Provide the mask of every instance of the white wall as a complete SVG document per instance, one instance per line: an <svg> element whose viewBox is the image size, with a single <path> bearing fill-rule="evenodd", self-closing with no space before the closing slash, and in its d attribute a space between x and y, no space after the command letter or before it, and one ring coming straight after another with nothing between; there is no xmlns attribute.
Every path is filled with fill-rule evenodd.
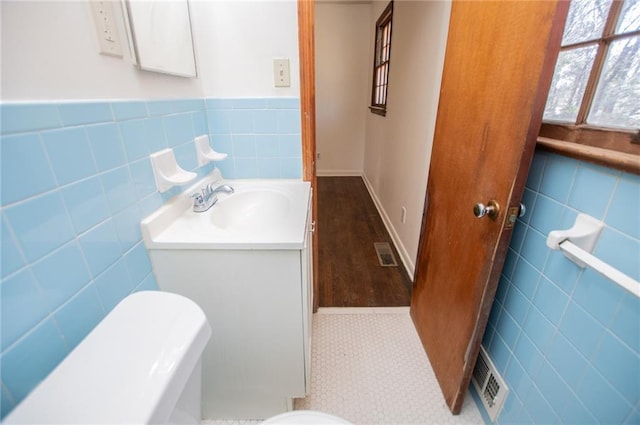
<svg viewBox="0 0 640 425"><path fill-rule="evenodd" d="M211 97L299 96L297 6L295 0L279 1L191 1L192 28L199 76L191 79L138 70L134 68L128 56L128 50L118 2L116 2L119 34L125 54L123 59L100 55L88 1L4 1L0 2L1 26L1 101L84 99L135 99ZM273 88L272 61L274 57L290 57L292 84L290 88Z"/></svg>
<svg viewBox="0 0 640 425"><path fill-rule="evenodd" d="M191 0L192 14L204 93L205 97L252 97L273 96L300 97L297 10L296 0L277 1L241 1L237 0L219 1ZM291 88L274 88L273 83L273 58L290 58Z"/></svg>
<svg viewBox="0 0 640 425"><path fill-rule="evenodd" d="M364 172L365 180L382 214L407 269L413 275L417 253L439 94L451 5L449 1L401 1L395 1L392 29L392 45L388 92L387 115L383 117L371 113L367 114ZM370 34L374 32L375 22L388 3L376 0L372 5L371 25ZM401 223L401 210L403 206L407 209L406 222Z"/></svg>
<svg viewBox="0 0 640 425"><path fill-rule="evenodd" d="M128 56L128 49L119 7L116 9L120 38L123 45L124 59L98 54L98 44L88 1L1 1L2 37L2 70L1 93L3 101L26 100L101 99L157 98L170 97L202 97L201 80L183 78L136 70Z"/></svg>
<svg viewBox="0 0 640 425"><path fill-rule="evenodd" d="M316 150L321 155L317 162L317 175L362 175L364 160L364 147L366 120L369 105L371 64L369 61L372 37L369 31L371 19L371 5L360 3L316 3L315 16L316 116Z"/></svg>

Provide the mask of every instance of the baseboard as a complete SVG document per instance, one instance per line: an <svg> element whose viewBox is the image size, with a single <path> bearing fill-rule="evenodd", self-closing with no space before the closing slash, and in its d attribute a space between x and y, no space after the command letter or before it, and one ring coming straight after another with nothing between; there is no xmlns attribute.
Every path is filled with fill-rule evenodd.
<svg viewBox="0 0 640 425"><path fill-rule="evenodd" d="M316 170L316 176L321 177L331 177L352 176L362 176L363 174L362 170Z"/></svg>
<svg viewBox="0 0 640 425"><path fill-rule="evenodd" d="M408 306L401 306L399 307L319 307L317 312L314 314L334 314L332 315L341 314L399 314L408 315L410 307Z"/></svg>
<svg viewBox="0 0 640 425"><path fill-rule="evenodd" d="M388 232L389 233L407 273L411 281L413 281L415 270L415 265L401 241L399 236L392 224L378 197L375 193L371 184L363 173L362 177L366 187L377 209Z"/></svg>

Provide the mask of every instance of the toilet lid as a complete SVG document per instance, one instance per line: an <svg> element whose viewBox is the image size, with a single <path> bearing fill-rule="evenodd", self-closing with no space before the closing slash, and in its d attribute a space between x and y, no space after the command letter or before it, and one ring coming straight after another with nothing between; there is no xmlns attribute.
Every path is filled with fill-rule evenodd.
<svg viewBox="0 0 640 425"><path fill-rule="evenodd" d="M263 425L328 425L332 424L353 425L352 423L335 416L320 412L307 410L287 412L273 417L261 423Z"/></svg>

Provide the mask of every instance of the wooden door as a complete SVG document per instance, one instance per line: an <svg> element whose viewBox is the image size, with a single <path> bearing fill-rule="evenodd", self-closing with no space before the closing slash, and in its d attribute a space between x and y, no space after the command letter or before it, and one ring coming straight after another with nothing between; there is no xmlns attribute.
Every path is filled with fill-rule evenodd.
<svg viewBox="0 0 640 425"><path fill-rule="evenodd" d="M493 300L511 233L508 209L517 210L533 153L569 2L559 1L486 1L479 2L453 1L452 10L429 176L421 240L411 304L411 314L448 405L454 414L459 413L467 390ZM486 204L491 200L496 200L501 209L496 219L474 217L473 208L476 203Z"/></svg>

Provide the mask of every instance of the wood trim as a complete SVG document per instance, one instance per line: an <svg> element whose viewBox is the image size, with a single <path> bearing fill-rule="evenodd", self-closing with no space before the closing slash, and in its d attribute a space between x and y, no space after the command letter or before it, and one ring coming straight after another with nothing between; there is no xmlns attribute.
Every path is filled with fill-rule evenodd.
<svg viewBox="0 0 640 425"><path fill-rule="evenodd" d="M314 23L315 9L314 0L298 0L297 4L298 10L298 33L300 69L301 126L303 179L310 182L312 187L312 219L316 224L313 240L313 311L317 312L319 299L318 276L319 271L318 262L318 233L316 165L315 161L316 151L316 128L315 95L315 64Z"/></svg>
<svg viewBox="0 0 640 425"><path fill-rule="evenodd" d="M581 100L580 107L575 122L580 123L585 123L591 107L598 81L599 81L602 69L604 65L607 49L608 51L608 46L605 41L601 40L595 43L597 46L595 56L583 96Z"/></svg>
<svg viewBox="0 0 640 425"><path fill-rule="evenodd" d="M598 40L603 40L608 42L609 44L614 41L622 39L631 37L640 36L640 30L635 30L629 32L617 34L604 35L601 37L573 43L568 45L562 46L562 50L570 50L579 48L594 44L597 44Z"/></svg>
<svg viewBox="0 0 640 425"><path fill-rule="evenodd" d="M635 174L640 175L640 157L636 154L632 154L615 151L609 149L552 139L545 137L538 137L537 142L537 147L550 152L559 154L601 165L614 168L623 171Z"/></svg>
<svg viewBox="0 0 640 425"><path fill-rule="evenodd" d="M370 106L369 108L372 113L383 116L386 116L386 108L376 107L374 106Z"/></svg>
<svg viewBox="0 0 640 425"><path fill-rule="evenodd" d="M634 139L638 138L638 131L628 131L594 127L582 125L574 125L543 123L540 129L539 136L545 138L577 144L595 147L610 150L614 152L618 152L640 156L640 144Z"/></svg>

